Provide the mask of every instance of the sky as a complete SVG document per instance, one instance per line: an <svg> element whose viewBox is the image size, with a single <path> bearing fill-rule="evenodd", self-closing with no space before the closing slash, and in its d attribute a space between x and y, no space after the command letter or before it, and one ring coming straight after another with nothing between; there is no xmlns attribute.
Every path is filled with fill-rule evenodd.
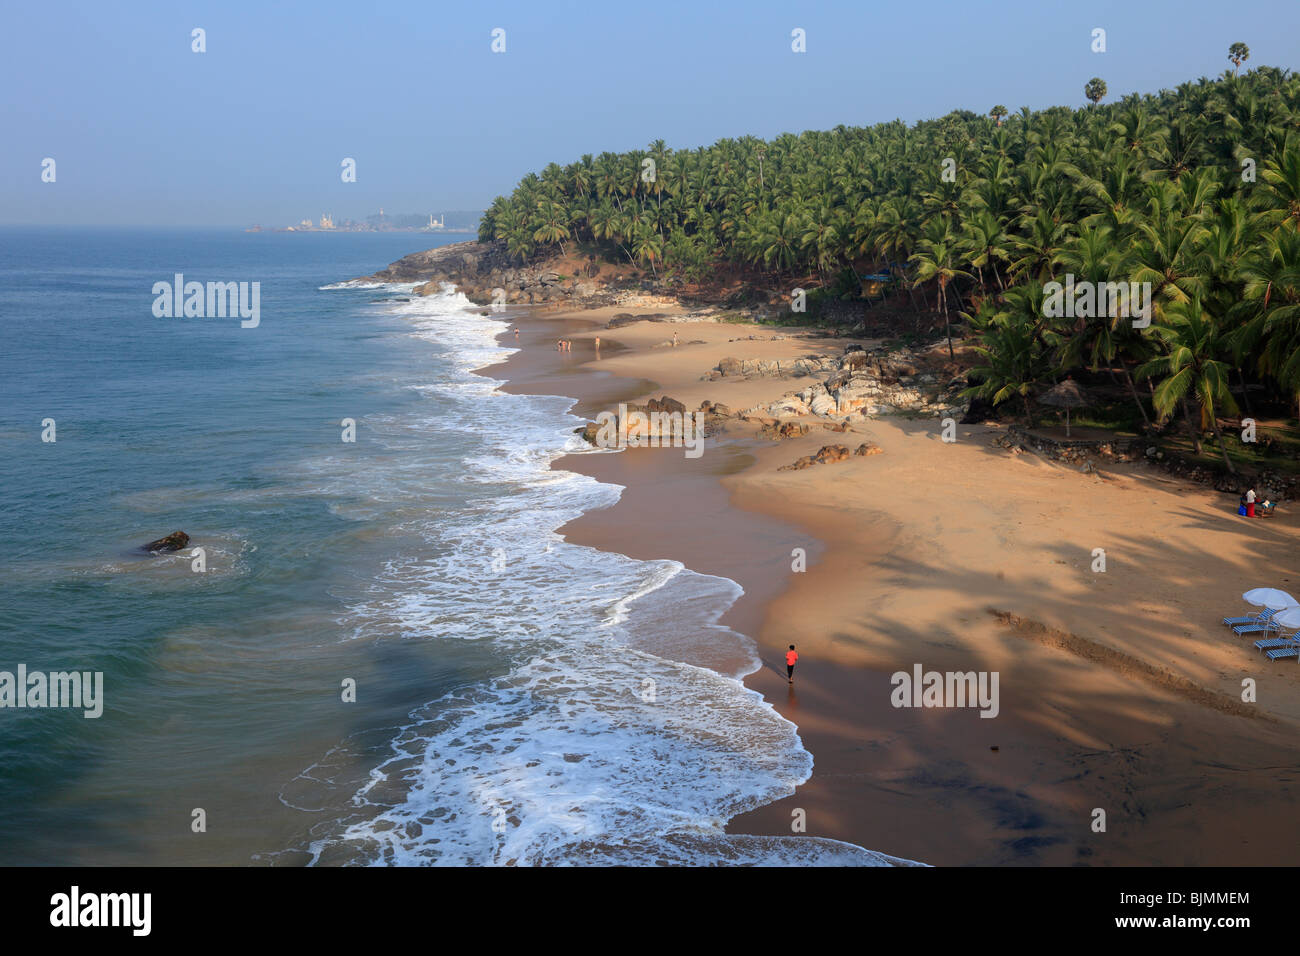
<svg viewBox="0 0 1300 956"><path fill-rule="evenodd" d="M589 153L640 148L659 138L674 148L695 148L723 138L933 118L958 108L1084 106L1083 85L1095 75L1109 83L1109 100L1222 73L1233 40L1250 45L1250 66L1300 67L1300 2L1265 0L1225 8L1221 0L1132 0L1069 5L1049 0L1007 0L997 3L727 0L512 3L366 0L74 3L45 0L0 7L0 224L214 226L285 225L331 212L336 219L483 208L527 173ZM1106 52L1092 52L1094 28L1106 30ZM342 181L342 162L356 162L356 182ZM206 52L192 51L195 28L205 31ZM806 53L791 50L795 29L804 30ZM54 182L41 181L45 159L54 159ZM495 29L504 30L505 52L492 52Z"/></svg>

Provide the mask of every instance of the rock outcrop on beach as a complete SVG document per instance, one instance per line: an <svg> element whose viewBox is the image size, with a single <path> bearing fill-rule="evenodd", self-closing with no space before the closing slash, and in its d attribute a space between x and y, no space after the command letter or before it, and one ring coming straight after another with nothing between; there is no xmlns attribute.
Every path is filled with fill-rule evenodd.
<svg viewBox="0 0 1300 956"><path fill-rule="evenodd" d="M595 260L566 274L547 262L524 266L506 252L505 243L471 241L450 244L406 256L364 279L377 282L418 282L417 295L430 295L442 291L444 284L450 284L478 305L500 305L558 303L562 302L584 307L613 304L618 300L614 291L593 279L602 268Z"/></svg>
<svg viewBox="0 0 1300 956"><path fill-rule="evenodd" d="M173 552L186 547L189 543L190 539L188 535L182 531L176 531L164 537L151 542L142 546L142 550L150 552Z"/></svg>
<svg viewBox="0 0 1300 956"><path fill-rule="evenodd" d="M871 416L900 412L955 416L963 411L958 393L965 387L965 379L950 379L942 371L929 367L921 356L909 349L868 351L851 345L838 355L808 356L784 363L768 359L723 358L706 379L773 377L789 378L812 377L820 380L799 390L791 391L769 404L748 410L751 414L768 415L778 418L810 415L824 417L856 414Z"/></svg>
<svg viewBox="0 0 1300 956"><path fill-rule="evenodd" d="M453 276L477 276L485 263L504 256L504 249L497 250L496 244L477 242L461 242L410 254L392 263L387 268L365 278L378 282L426 282L438 280L451 281Z"/></svg>
<svg viewBox="0 0 1300 956"><path fill-rule="evenodd" d="M846 445L825 445L814 455L804 456L789 465L779 467L778 471L800 470L816 464L835 463L848 460L850 456L850 450Z"/></svg>
<svg viewBox="0 0 1300 956"><path fill-rule="evenodd" d="M683 403L665 395L657 399L651 398L643 404L626 403L620 407L627 412L629 421L627 427L626 437L630 442L645 441L667 441L684 436L680 430L694 429L694 422ZM609 409L610 417L606 419L607 425L593 421L573 431L593 446L601 446L600 436L603 427L607 428L612 425L616 434L621 434L624 426L617 409ZM709 434L710 418L715 420L721 417L702 406L701 411L706 413L704 435ZM638 413L637 419L632 418L632 413Z"/></svg>
<svg viewBox="0 0 1300 956"><path fill-rule="evenodd" d="M620 313L613 316L605 326L609 329L614 329L639 322L670 322L674 317L666 313L650 313L644 314Z"/></svg>
<svg viewBox="0 0 1300 956"><path fill-rule="evenodd" d="M802 437L809 432L809 426L789 421L765 426L761 430L762 437L778 440Z"/></svg>

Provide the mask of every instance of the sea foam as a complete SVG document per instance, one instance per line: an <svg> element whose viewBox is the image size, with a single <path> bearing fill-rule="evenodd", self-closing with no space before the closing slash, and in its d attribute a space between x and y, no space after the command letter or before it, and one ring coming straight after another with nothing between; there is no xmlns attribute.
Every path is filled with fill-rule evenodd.
<svg viewBox="0 0 1300 956"><path fill-rule="evenodd" d="M439 443L441 434L473 432L478 444L451 468L409 477L410 481L452 481L465 498L460 506L411 514L401 526L428 546L393 559L347 615L349 640L475 641L496 661L495 674L418 707L393 731L370 730L348 739L284 787L282 801L324 815L307 840L312 863L397 865L656 864L891 865L900 861L848 844L808 836L768 837L727 835L723 828L732 817L790 794L811 775L813 761L792 724L739 679L761 666L753 640L716 622L743 592L734 581L696 573L674 561L642 561L567 543L554 530L588 510L613 505L622 489L550 466L557 457L582 449L572 438L571 398L503 394L492 381L470 373L512 352L495 343L504 323L478 313L464 297L446 288L443 293L391 306L438 358L436 380L413 385L440 409L437 414L369 420L380 441Z"/></svg>

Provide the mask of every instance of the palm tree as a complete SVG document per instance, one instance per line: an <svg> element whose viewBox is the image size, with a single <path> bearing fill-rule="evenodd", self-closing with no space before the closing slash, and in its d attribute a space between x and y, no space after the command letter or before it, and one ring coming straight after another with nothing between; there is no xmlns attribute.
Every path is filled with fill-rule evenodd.
<svg viewBox="0 0 1300 956"><path fill-rule="evenodd" d="M963 249L970 264L976 268L983 286L983 268L990 267L999 290L1004 290L1005 286L997 267L999 261L1007 264L1010 260L1009 241L1005 222L995 216L986 208L978 211L964 223Z"/></svg>
<svg viewBox="0 0 1300 956"><path fill-rule="evenodd" d="M1041 287L1036 288L1036 303L1034 290L1020 287L1004 310L996 312L987 307L972 315L963 312L962 316L979 334L979 344L974 348L982 363L971 369L970 376L978 383L963 391L963 397L984 399L996 405L1015 397L1020 397L1027 425L1033 422L1028 397L1033 388L1046 372L1047 362L1037 332L1037 316L1041 315Z"/></svg>
<svg viewBox="0 0 1300 956"><path fill-rule="evenodd" d="M541 220L532 237L539 242L554 242L559 244L562 255L565 254L563 239L570 237L570 230L565 223L566 215L564 207L558 202L549 202L540 210Z"/></svg>
<svg viewBox="0 0 1300 956"><path fill-rule="evenodd" d="M1000 104L995 106L990 110L989 115L994 118L998 127L1001 127L1003 118L1008 114L1007 108L1003 105Z"/></svg>
<svg viewBox="0 0 1300 956"><path fill-rule="evenodd" d="M952 281L959 278L973 278L969 273L958 268L958 239L950 224L940 220L941 226L932 233L919 241L917 251L910 256L908 262L916 267L915 286L933 279L937 282L939 306L944 315L947 341L950 360L954 358L950 317L948 309L947 288Z"/></svg>
<svg viewBox="0 0 1300 956"><path fill-rule="evenodd" d="M1127 257L1130 282L1150 283L1153 321L1163 320L1166 303L1183 303L1205 292L1205 261L1201 253L1201 245L1207 234L1206 226L1198 218L1184 217L1155 205L1150 211L1151 219L1138 222L1135 240Z"/></svg>
<svg viewBox="0 0 1300 956"><path fill-rule="evenodd" d="M1239 42L1235 42L1231 44L1228 53L1228 57L1234 65L1234 74L1242 63L1249 58L1249 48L1245 43Z"/></svg>
<svg viewBox="0 0 1300 956"><path fill-rule="evenodd" d="M1265 217L1269 223L1294 230L1300 229L1300 145L1289 137L1277 156L1266 160L1260 172L1268 188L1260 201L1267 206Z"/></svg>
<svg viewBox="0 0 1300 956"><path fill-rule="evenodd" d="M1223 346L1218 323L1205 313L1199 297L1172 304L1167 311L1167 326L1152 326L1151 333L1166 350L1165 354L1151 360L1138 369L1139 377L1165 376L1154 390L1153 403L1158 412L1166 421L1180 405L1186 414L1186 401L1193 397L1200 405L1200 428L1211 426L1228 470L1235 474L1235 469L1224 444L1218 420L1219 409L1233 414L1238 410L1229 388L1229 365L1217 358ZM1201 449L1198 435L1192 434L1193 448L1199 454Z"/></svg>
<svg viewBox="0 0 1300 956"><path fill-rule="evenodd" d="M635 255L636 261L649 263L654 274L658 275L656 264L663 257L663 240L657 231L650 227L648 223L644 223L635 230L632 239L632 250Z"/></svg>
<svg viewBox="0 0 1300 956"><path fill-rule="evenodd" d="M1280 228L1276 233L1267 237L1263 249L1256 249L1243 259L1241 269L1243 306L1254 314L1241 330L1243 342L1259 355L1259 370L1271 378L1297 400L1297 417L1300 417L1300 232Z"/></svg>
<svg viewBox="0 0 1300 956"><path fill-rule="evenodd" d="M1091 101L1094 107L1103 98L1107 95L1107 86L1104 80L1095 76L1086 84L1084 92L1087 99Z"/></svg>

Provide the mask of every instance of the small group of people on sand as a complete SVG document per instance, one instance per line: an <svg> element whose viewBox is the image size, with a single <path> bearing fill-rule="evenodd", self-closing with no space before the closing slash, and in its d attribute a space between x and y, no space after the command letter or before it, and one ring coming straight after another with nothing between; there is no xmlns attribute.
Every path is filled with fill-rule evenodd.
<svg viewBox="0 0 1300 956"><path fill-rule="evenodd" d="M1253 487L1248 487L1246 491L1242 493L1240 500L1238 514L1242 516L1251 517L1263 516L1271 514L1275 508L1275 504L1268 500L1258 503L1258 497Z"/></svg>
<svg viewBox="0 0 1300 956"><path fill-rule="evenodd" d="M558 340L557 345L557 351L564 352L571 352L572 348L572 344L571 340Z"/></svg>

